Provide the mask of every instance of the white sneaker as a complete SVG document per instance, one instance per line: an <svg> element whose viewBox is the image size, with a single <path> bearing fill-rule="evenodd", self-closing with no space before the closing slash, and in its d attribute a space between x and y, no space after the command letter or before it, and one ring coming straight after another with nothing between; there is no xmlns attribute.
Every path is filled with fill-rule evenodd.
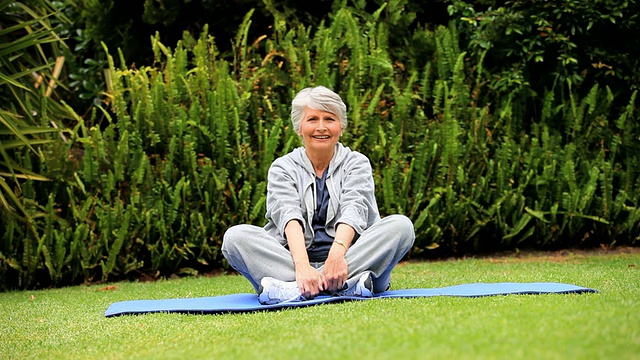
<svg viewBox="0 0 640 360"><path fill-rule="evenodd" d="M342 291L338 292L333 295L337 296L349 296L368 297L373 297L373 283L370 271L362 274L356 283L352 286Z"/></svg>
<svg viewBox="0 0 640 360"><path fill-rule="evenodd" d="M264 305L279 304L279 303L303 301L307 299L302 295L296 281L288 282L269 277L266 277L261 280L260 287L259 302Z"/></svg>

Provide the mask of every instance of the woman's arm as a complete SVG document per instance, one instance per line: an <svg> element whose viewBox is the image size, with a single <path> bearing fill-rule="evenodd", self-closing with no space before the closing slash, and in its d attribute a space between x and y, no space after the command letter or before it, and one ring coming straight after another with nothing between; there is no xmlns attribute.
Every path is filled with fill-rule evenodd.
<svg viewBox="0 0 640 360"><path fill-rule="evenodd" d="M380 217L375 197L375 186L370 161L365 155L353 153L350 157L342 166L342 177L338 188L336 189L339 193L339 218L336 219L336 224L343 223L347 224L353 228L356 233L360 234Z"/></svg>
<svg viewBox="0 0 640 360"><path fill-rule="evenodd" d="M285 232L290 252L291 252L295 268L296 278L297 283L303 296L308 299L312 299L325 289L326 286L323 275L310 265L305 242L304 234L302 226L298 220L290 220L285 227Z"/></svg>
<svg viewBox="0 0 640 360"><path fill-rule="evenodd" d="M356 231L350 226L344 223L341 223L337 226L335 239L332 245L322 271L328 291L337 291L341 289L348 277L348 266L345 257L347 251L351 245Z"/></svg>
<svg viewBox="0 0 640 360"><path fill-rule="evenodd" d="M301 225L304 220L304 207L301 201L303 189L300 189L295 176L295 171L292 171L292 164L286 156L275 160L270 167L268 174L266 205L266 218L273 223L283 239L286 238L285 228L292 220L298 220Z"/></svg>

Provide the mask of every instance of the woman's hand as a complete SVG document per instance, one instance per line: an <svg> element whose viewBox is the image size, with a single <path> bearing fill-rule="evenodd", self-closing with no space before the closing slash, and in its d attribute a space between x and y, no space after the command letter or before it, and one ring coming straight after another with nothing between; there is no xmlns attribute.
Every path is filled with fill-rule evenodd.
<svg viewBox="0 0 640 360"><path fill-rule="evenodd" d="M324 278L320 272L310 265L306 248L302 224L297 220L290 220L285 227L285 232L295 268L296 282L302 295L308 299L312 299L324 290Z"/></svg>
<svg viewBox="0 0 640 360"><path fill-rule="evenodd" d="M323 276L320 272L310 265L304 265L296 268L296 281L301 292L303 296L307 299L312 299L325 289L325 281Z"/></svg>
<svg viewBox="0 0 640 360"><path fill-rule="evenodd" d="M337 224L335 240L336 239L332 245L322 270L325 281L325 290L332 292L340 291L347 280L348 276L348 265L345 256L347 251L350 247L356 231L350 226L344 223Z"/></svg>
<svg viewBox="0 0 640 360"><path fill-rule="evenodd" d="M348 267L346 259L344 257L344 252L340 255L340 250L336 251L332 249L323 267L322 272L325 282L325 287L327 291L334 292L341 290L347 279L348 273Z"/></svg>

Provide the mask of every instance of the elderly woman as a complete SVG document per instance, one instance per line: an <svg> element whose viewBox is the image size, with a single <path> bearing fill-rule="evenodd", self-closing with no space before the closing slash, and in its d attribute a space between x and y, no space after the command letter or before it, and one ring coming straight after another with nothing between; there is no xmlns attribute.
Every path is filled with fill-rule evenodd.
<svg viewBox="0 0 640 360"><path fill-rule="evenodd" d="M371 166L367 157L342 145L339 140L347 124L346 106L339 95L325 87L320 86L301 90L292 102L291 118L294 130L302 137L303 146L275 160L269 169L266 217L268 221L264 228L246 224L233 226L225 232L221 251L232 267L247 278L258 293L260 302L266 304L312 299L319 294L342 295L370 297L389 288L392 269L412 247L415 237L412 221L402 215L392 215L381 219L374 194L374 183Z"/></svg>

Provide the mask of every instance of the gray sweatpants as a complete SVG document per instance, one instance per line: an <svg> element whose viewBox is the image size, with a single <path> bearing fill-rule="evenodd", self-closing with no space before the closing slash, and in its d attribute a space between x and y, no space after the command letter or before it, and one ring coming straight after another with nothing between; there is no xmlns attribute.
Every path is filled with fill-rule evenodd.
<svg viewBox="0 0 640 360"><path fill-rule="evenodd" d="M410 219L403 215L391 215L382 219L364 231L348 250L345 256L348 267L348 278L347 283L349 287L355 284L361 274L368 271L372 273L375 294L388 289L390 282L392 269L410 249L414 242L415 236L413 225ZM232 267L247 278L258 293L260 281L264 277L271 277L285 281L296 281L293 261L290 251L271 236L261 227L245 224L231 227L225 232L222 247L222 253ZM319 263L316 267L321 272L323 264Z"/></svg>

